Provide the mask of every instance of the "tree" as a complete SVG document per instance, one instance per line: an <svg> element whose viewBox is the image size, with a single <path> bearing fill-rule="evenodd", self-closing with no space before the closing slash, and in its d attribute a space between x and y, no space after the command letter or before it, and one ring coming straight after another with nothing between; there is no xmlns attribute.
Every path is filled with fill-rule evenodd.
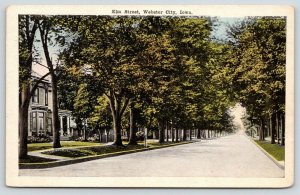
<svg viewBox="0 0 300 195"><path fill-rule="evenodd" d="M260 139L264 139L264 134L265 124L269 121L269 126L271 134L271 143L275 143L275 122L279 115L284 115L285 95L285 56L286 50L285 46L286 42L286 19L282 17L256 17L252 18L249 18L244 22L242 26L234 26L231 30L232 37L237 37L233 45L233 48L235 52L236 60L232 64L235 69L233 76L234 86L236 86L235 91L240 93L238 95L240 101L246 106L249 113L252 118L258 118L258 123L261 123Z"/></svg>
<svg viewBox="0 0 300 195"><path fill-rule="evenodd" d="M107 142L108 138L109 131L112 125L112 118L110 113L109 102L107 98L104 95L97 98L97 103L94 107L94 110L90 116L89 119L91 126L93 126L94 129L98 130L99 134L99 140L101 143L103 139L102 136L103 134L106 130L106 140Z"/></svg>
<svg viewBox="0 0 300 195"><path fill-rule="evenodd" d="M40 78L32 80L32 64L35 59L37 54L36 49L34 44L36 40L36 33L38 29L39 18L35 16L25 15L20 15L19 18L19 79L19 158L21 159L27 157L27 148L28 126L28 110L31 98L38 86L38 84L50 74L50 72L47 73Z"/></svg>
<svg viewBox="0 0 300 195"><path fill-rule="evenodd" d="M84 129L83 130L83 135L84 141L87 141L87 122L91 115L94 109L94 108L96 97L89 91L88 86L86 83L82 83L84 84L80 84L77 94L74 101L74 109L73 113L72 113L74 117L79 119L81 119L77 121L82 121Z"/></svg>
<svg viewBox="0 0 300 195"><path fill-rule="evenodd" d="M38 26L40 34L40 38L46 61L47 67L49 71L51 77L52 95L52 104L53 108L52 112L53 140L53 148L59 148L61 147L60 142L60 132L59 134L60 126L58 112L57 83L57 77L56 72L55 72L58 65L58 63L54 65L50 56L51 55L48 48L51 43L51 33L55 33L56 32L55 25L55 17L53 17L43 16L39 22Z"/></svg>

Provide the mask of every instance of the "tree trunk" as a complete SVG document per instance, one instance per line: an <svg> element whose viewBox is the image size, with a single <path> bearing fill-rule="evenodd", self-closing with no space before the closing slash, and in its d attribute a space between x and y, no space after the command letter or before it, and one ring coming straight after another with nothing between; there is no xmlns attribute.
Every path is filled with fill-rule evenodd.
<svg viewBox="0 0 300 195"><path fill-rule="evenodd" d="M129 98L125 98L123 105L122 107L122 99L125 97L119 96L112 91L111 90L107 96L109 100L110 107L113 120L114 139L114 141L112 145L121 146L123 146L122 142L121 129L121 118L124 112L128 105L130 99Z"/></svg>
<svg viewBox="0 0 300 195"><path fill-rule="evenodd" d="M102 143L103 139L102 137L103 133L103 131L99 130L98 129L99 138L99 142Z"/></svg>
<svg viewBox="0 0 300 195"><path fill-rule="evenodd" d="M189 129L189 139L192 140L192 129Z"/></svg>
<svg viewBox="0 0 300 195"><path fill-rule="evenodd" d="M281 146L284 146L285 144L285 115L286 114L282 113L280 118L281 122Z"/></svg>
<svg viewBox="0 0 300 195"><path fill-rule="evenodd" d="M105 130L106 134L106 143L108 143L109 139L109 130L107 129Z"/></svg>
<svg viewBox="0 0 300 195"><path fill-rule="evenodd" d="M136 121L136 117L135 119L136 111L134 107L133 109L133 105L131 105L130 110L130 134L129 141L128 145L137 145L137 138L136 134L137 132Z"/></svg>
<svg viewBox="0 0 300 195"><path fill-rule="evenodd" d="M53 128L53 148L59 148L61 147L60 142L60 132L59 134L60 127L58 113L58 108L57 91L57 84L56 75L55 75L53 70L52 69L51 75L52 93L52 104L53 108L52 112Z"/></svg>
<svg viewBox="0 0 300 195"><path fill-rule="evenodd" d="M87 122L85 118L84 121L84 136L83 136L85 143L87 140Z"/></svg>
<svg viewBox="0 0 300 195"><path fill-rule="evenodd" d="M187 131L184 127L183 131L183 135L182 140L185 141L186 141L187 137L186 133L187 135Z"/></svg>
<svg viewBox="0 0 300 195"><path fill-rule="evenodd" d="M23 159L27 157L27 146L28 128L28 110L29 104L25 104L27 105L19 106L19 113L19 159ZM28 98L29 93L30 89L28 85L25 84L21 93L21 100Z"/></svg>
<svg viewBox="0 0 300 195"><path fill-rule="evenodd" d="M202 136L205 140L207 136L206 135L206 130L203 130L202 132L203 134ZM200 132L201 132L201 131L200 130Z"/></svg>
<svg viewBox="0 0 300 195"><path fill-rule="evenodd" d="M265 139L265 123L263 119L261 119L261 123L260 130L259 139L260 141L264 141Z"/></svg>
<svg viewBox="0 0 300 195"><path fill-rule="evenodd" d="M114 141L112 145L121 146L123 146L122 142L121 131L121 119L119 115L117 114L115 115L113 115L113 119L114 135Z"/></svg>
<svg viewBox="0 0 300 195"><path fill-rule="evenodd" d="M277 111L275 116L276 122L276 130L277 144L280 144L280 135L279 120L279 116L280 116Z"/></svg>
<svg viewBox="0 0 300 195"><path fill-rule="evenodd" d="M169 142L169 131L168 133L169 129L168 131L169 125L168 127L168 122L166 122L166 142Z"/></svg>
<svg viewBox="0 0 300 195"><path fill-rule="evenodd" d="M201 139L201 130L199 129L197 129L197 139Z"/></svg>
<svg viewBox="0 0 300 195"><path fill-rule="evenodd" d="M274 118L275 120L274 114L271 114L270 119L270 126L271 140L271 144L275 144L275 130L276 132L275 126L275 122Z"/></svg>
<svg viewBox="0 0 300 195"><path fill-rule="evenodd" d="M159 121L158 123L159 135L159 143L164 143L164 122L163 121Z"/></svg>
<svg viewBox="0 0 300 195"><path fill-rule="evenodd" d="M171 127L171 132L172 142L174 142L174 129L175 128Z"/></svg>
<svg viewBox="0 0 300 195"><path fill-rule="evenodd" d="M179 136L178 128L176 128L175 131L175 142L178 142L179 138L178 140Z"/></svg>
<svg viewBox="0 0 300 195"><path fill-rule="evenodd" d="M30 18L29 14L24 16L18 16L21 17L25 17L25 20L24 25L26 26L25 31L26 38L24 39L23 40L26 46L27 51L29 55L25 61L21 60L19 62L20 68L23 68L27 71L23 72L27 75L25 76L24 74L24 80L21 88L20 88L19 111L19 159L26 158L27 156L27 148L28 126L28 110L31 98L30 93L30 81L32 69L32 63L33 59L32 55L34 38L37 30L38 28L38 21L36 20L33 21L33 25L30 24ZM18 48L21 49L21 43Z"/></svg>

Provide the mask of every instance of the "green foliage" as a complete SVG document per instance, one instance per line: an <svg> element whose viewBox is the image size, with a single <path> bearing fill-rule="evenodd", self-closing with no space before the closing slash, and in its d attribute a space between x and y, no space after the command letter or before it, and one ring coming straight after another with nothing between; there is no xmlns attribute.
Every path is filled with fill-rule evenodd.
<svg viewBox="0 0 300 195"><path fill-rule="evenodd" d="M227 113L229 108L240 102L246 107L250 117L265 117L276 111L284 111L285 99L285 18L277 17L261 17L247 18L242 22L231 27L228 33L229 38L227 42L218 42L211 39L211 35L214 25L214 19L207 17L163 17L149 16L145 17L127 16L52 16L50 22L56 26L51 29L55 34L51 42L60 46L61 50L59 57L63 65L59 79L59 98L61 108L73 110L73 114L78 121L88 119L90 126L94 129L100 130L113 128L119 132L122 121L123 128L127 128L129 122L125 112L128 111L129 105L134 107L137 113L137 126L156 129L158 122L168 123L177 128L189 129L194 128L230 131L234 129L231 116ZM26 50L20 55L26 58Z"/></svg>
<svg viewBox="0 0 300 195"><path fill-rule="evenodd" d="M278 146L280 145L270 144L269 142L265 141L261 141L255 140L255 142L259 145L267 152L275 158L276 160L280 161L284 161L285 159L285 151L284 147Z"/></svg>
<svg viewBox="0 0 300 195"><path fill-rule="evenodd" d="M19 160L19 163L44 163L56 161L55 159L44 158L40 157L32 156L28 155L30 156L27 156L27 158L23 158Z"/></svg>
<svg viewBox="0 0 300 195"><path fill-rule="evenodd" d="M90 146L99 145L99 143L86 142L82 142L76 141L77 142L71 141L61 141L62 148L67 147L73 147ZM52 143L48 142L49 143L32 143L28 144L28 151L33 151L44 150L52 148Z"/></svg>
<svg viewBox="0 0 300 195"><path fill-rule="evenodd" d="M234 26L233 28L240 28L238 37L237 44L232 48L236 55L235 59L231 61L231 69L234 69L233 78L236 94L238 98L247 108L250 115L259 117L264 116L268 116L273 113L280 111L284 112L285 104L285 71L286 35L286 19L281 17L276 18L264 17L258 17L250 19L244 26L240 27Z"/></svg>

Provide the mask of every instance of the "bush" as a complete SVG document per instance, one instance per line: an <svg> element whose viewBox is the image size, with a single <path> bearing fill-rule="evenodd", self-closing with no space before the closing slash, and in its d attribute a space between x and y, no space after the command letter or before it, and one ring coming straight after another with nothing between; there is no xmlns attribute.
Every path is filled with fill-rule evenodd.
<svg viewBox="0 0 300 195"><path fill-rule="evenodd" d="M51 142L54 140L49 136L29 136L27 139L27 143L44 143Z"/></svg>
<svg viewBox="0 0 300 195"><path fill-rule="evenodd" d="M99 135L95 134L89 137L87 137L87 141L90 142L99 142ZM73 140L75 141L84 141L84 137L79 137L75 139Z"/></svg>
<svg viewBox="0 0 300 195"><path fill-rule="evenodd" d="M138 131L136 134L138 142L139 141L143 141L145 137L145 135L143 131Z"/></svg>
<svg viewBox="0 0 300 195"><path fill-rule="evenodd" d="M87 141L92 142L99 142L99 136L96 134L95 134L87 139L89 140Z"/></svg>

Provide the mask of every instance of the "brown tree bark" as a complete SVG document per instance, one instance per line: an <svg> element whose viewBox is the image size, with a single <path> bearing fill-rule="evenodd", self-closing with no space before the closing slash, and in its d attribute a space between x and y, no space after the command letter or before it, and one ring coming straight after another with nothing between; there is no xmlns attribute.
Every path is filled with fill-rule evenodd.
<svg viewBox="0 0 300 195"><path fill-rule="evenodd" d="M56 74L55 76L53 69L51 74L52 80L51 78L52 90L52 102L53 108L52 112L53 128L53 148L59 148L61 147L60 140L60 132L59 134L60 127L58 113L58 108L57 91L57 87Z"/></svg>
<svg viewBox="0 0 300 195"><path fill-rule="evenodd" d="M280 116L276 111L275 118L276 122L275 120L276 124L276 130L277 144L280 144L280 135L279 120L279 116Z"/></svg>
<svg viewBox="0 0 300 195"><path fill-rule="evenodd" d="M210 138L211 137L210 134L210 130L207 130L207 137Z"/></svg>
<svg viewBox="0 0 300 195"><path fill-rule="evenodd" d="M264 141L265 139L265 123L263 119L261 119L260 131L259 135L259 139L260 141Z"/></svg>
<svg viewBox="0 0 300 195"><path fill-rule="evenodd" d="M99 143L102 143L103 141L103 131L102 130L98 130L99 138Z"/></svg>
<svg viewBox="0 0 300 195"><path fill-rule="evenodd" d="M177 126L175 129L175 142L178 142L179 141L178 137L179 139L179 132Z"/></svg>
<svg viewBox="0 0 300 195"><path fill-rule="evenodd" d="M135 110L134 105L131 104L130 109L130 132L129 141L128 145L137 145L137 141L136 132L137 134L136 119L135 115L136 113L136 108Z"/></svg>
<svg viewBox="0 0 300 195"><path fill-rule="evenodd" d="M110 107L113 120L114 137L114 141L112 145L121 146L123 146L121 134L121 117L122 117L124 112L128 105L130 99L118 96L112 91L111 90L107 96L109 100ZM122 99L124 99L123 101L123 105L122 103Z"/></svg>
<svg viewBox="0 0 300 195"><path fill-rule="evenodd" d="M199 129L197 129L197 139L201 139L201 130Z"/></svg>
<svg viewBox="0 0 300 195"><path fill-rule="evenodd" d="M164 143L164 135L165 137L164 132L164 122L160 120L161 121L158 121L159 136L159 143Z"/></svg>
<svg viewBox="0 0 300 195"><path fill-rule="evenodd" d="M28 127L28 110L29 104L27 105L21 105L19 109L19 159L23 159L26 158L28 153L27 148ZM24 86L22 91L21 92L21 99L25 99L28 98L29 94L29 86L27 85L25 86Z"/></svg>
<svg viewBox="0 0 300 195"><path fill-rule="evenodd" d="M106 143L108 143L109 139L109 130L107 129L105 130L106 134Z"/></svg>
<svg viewBox="0 0 300 195"><path fill-rule="evenodd" d="M281 119L281 146L284 146L285 144L285 115L283 112L281 115L280 121Z"/></svg>
<svg viewBox="0 0 300 195"><path fill-rule="evenodd" d="M58 113L58 109L57 90L57 78L55 73L54 66L50 57L50 54L48 48L48 35L50 30L50 26L51 25L44 21L43 22L39 24L40 35L46 61L50 74L51 78L52 90L52 104L53 108L52 112L52 116L53 124L52 122L53 130L53 148L59 148L61 147L60 142L60 132L59 134L60 127Z"/></svg>
<svg viewBox="0 0 300 195"><path fill-rule="evenodd" d="M189 129L189 140L192 140L192 129Z"/></svg>
<svg viewBox="0 0 300 195"><path fill-rule="evenodd" d="M168 130L169 126L167 121L166 124L166 142L169 142L169 128Z"/></svg>
<svg viewBox="0 0 300 195"><path fill-rule="evenodd" d="M32 55L34 38L37 30L38 28L38 20L34 19L32 27L31 26L30 18L27 14L26 16L18 16L21 17L25 17L24 24L25 28L25 32L19 29L19 35L21 34L25 36L23 38L26 43L26 48L29 56L28 57L25 61L19 61L20 68L24 68L25 72L23 84L21 84L19 102L19 155L19 159L22 159L27 157L27 148L28 126L28 111L31 97L30 94L30 82L32 67L32 63L33 59ZM36 85L38 84L37 82Z"/></svg>
<svg viewBox="0 0 300 195"><path fill-rule="evenodd" d="M175 138L174 140L175 132L174 134L174 129L175 128L171 127L171 132L172 142L174 142Z"/></svg>
<svg viewBox="0 0 300 195"><path fill-rule="evenodd" d="M186 136L187 132L187 131L184 127L183 131L183 135L182 140L185 141L187 140L187 134Z"/></svg>
<svg viewBox="0 0 300 195"><path fill-rule="evenodd" d="M271 113L270 120L270 126L271 140L271 144L275 144L275 131L276 133L275 124L275 117L274 116L276 115L272 114Z"/></svg>

